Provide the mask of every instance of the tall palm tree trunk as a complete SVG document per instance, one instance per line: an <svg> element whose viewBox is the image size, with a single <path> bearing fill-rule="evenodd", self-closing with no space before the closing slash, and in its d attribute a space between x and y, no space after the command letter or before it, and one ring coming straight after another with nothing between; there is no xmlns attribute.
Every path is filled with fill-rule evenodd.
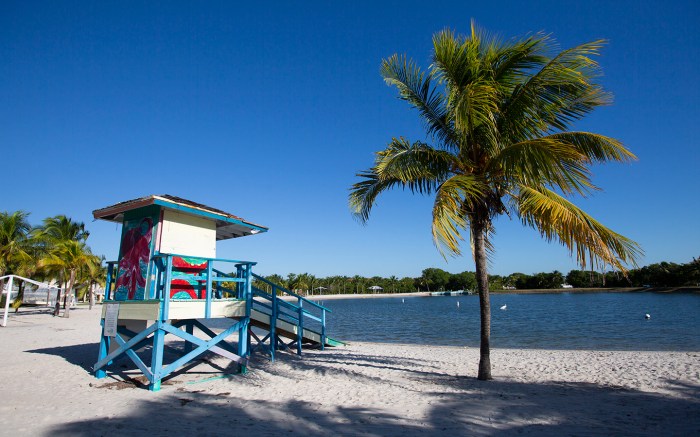
<svg viewBox="0 0 700 437"><path fill-rule="evenodd" d="M474 237L475 262L477 286L479 291L480 311L480 356L478 372L478 380L488 380L492 379L491 373L490 352L490 324L491 318L486 249L485 238L486 226L482 222L477 220L473 227Z"/></svg>

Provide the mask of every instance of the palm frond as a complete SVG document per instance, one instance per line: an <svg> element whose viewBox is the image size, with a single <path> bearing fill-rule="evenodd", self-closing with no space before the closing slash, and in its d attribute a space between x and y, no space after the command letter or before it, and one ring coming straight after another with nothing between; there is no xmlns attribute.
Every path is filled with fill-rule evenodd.
<svg viewBox="0 0 700 437"><path fill-rule="evenodd" d="M374 168L356 174L361 180L353 184L350 190L349 199L349 205L352 213L355 218L362 223L366 223L369 218L371 210L374 205L379 194L384 191L400 183L396 180L391 181L385 180L381 180Z"/></svg>
<svg viewBox="0 0 700 437"><path fill-rule="evenodd" d="M411 144L404 138L393 138L385 150L376 153L375 168L380 177L387 180L396 180L414 192L424 194L433 192L441 182L445 179L456 164L454 155L446 151L436 149L420 141Z"/></svg>
<svg viewBox="0 0 700 437"><path fill-rule="evenodd" d="M491 161L489 171L493 173L502 172L505 179L512 183L530 186L555 186L565 193L570 194L574 192L584 195L598 188L590 181L590 173L586 165L587 156L571 144L554 137L544 137L537 139L524 141L504 147L500 154Z"/></svg>
<svg viewBox="0 0 700 437"><path fill-rule="evenodd" d="M557 240L567 247L572 255L575 255L577 261L584 269L589 261L596 266L610 265L626 273L628 263L636 267L636 261L643 253L639 245L633 241L607 228L570 202L552 191L543 188L535 189L531 187L521 186L519 194L515 200L518 213L523 223L540 231L541 235L548 241Z"/></svg>
<svg viewBox="0 0 700 437"><path fill-rule="evenodd" d="M462 240L460 229L468 228L467 217L474 206L485 194L488 189L482 180L474 175L459 174L451 177L439 186L437 190L433 208L432 232L435 245L444 257L446 252L453 256L461 255L459 245Z"/></svg>
<svg viewBox="0 0 700 437"><path fill-rule="evenodd" d="M543 138L550 139L571 144L591 162L606 162L610 161L627 162L636 160L636 156L630 151L619 141L613 138L593 133L573 131L554 134Z"/></svg>
<svg viewBox="0 0 700 437"><path fill-rule="evenodd" d="M433 83L434 76L432 72L428 73L422 72L413 60L407 59L405 55L400 56L396 54L382 61L380 72L387 84L397 87L401 99L406 101L412 106L418 110L426 126L427 133L441 143L448 147L453 146L456 142L456 136L449 119L442 93L438 92Z"/></svg>
<svg viewBox="0 0 700 437"><path fill-rule="evenodd" d="M393 138L385 150L376 153L375 164L371 169L357 174L362 180L352 185L349 199L351 211L363 223L367 221L372 207L380 193L395 186L401 186L415 193L427 194L436 190L440 183L448 177L454 163L454 156L448 152L435 149L422 142L410 143L404 138Z"/></svg>
<svg viewBox="0 0 700 437"><path fill-rule="evenodd" d="M516 86L502 108L501 129L516 140L529 139L554 130L564 130L569 128L573 122L581 118L596 107L607 104L611 101L611 96L598 85L592 82L598 74L599 66L590 56L597 55L605 41L601 40L583 44L558 54L520 86Z"/></svg>
<svg viewBox="0 0 700 437"><path fill-rule="evenodd" d="M538 34L508 45L496 47L488 57L488 61L491 66L493 80L511 92L515 86L522 83L524 79L528 78L533 69L541 68L548 60L546 53L550 48L550 40L547 35Z"/></svg>

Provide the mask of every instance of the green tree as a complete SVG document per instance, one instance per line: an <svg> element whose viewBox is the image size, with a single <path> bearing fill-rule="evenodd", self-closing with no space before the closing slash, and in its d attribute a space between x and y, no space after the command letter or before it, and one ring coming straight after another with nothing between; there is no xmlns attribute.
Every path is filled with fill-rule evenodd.
<svg viewBox="0 0 700 437"><path fill-rule="evenodd" d="M450 275L447 287L450 290L474 290L476 287L476 278L475 273L465 271L465 272Z"/></svg>
<svg viewBox="0 0 700 437"><path fill-rule="evenodd" d="M423 284L427 287L428 291L433 291L444 290L447 285L450 278L450 273L438 268L427 268L422 271L421 282Z"/></svg>
<svg viewBox="0 0 700 437"><path fill-rule="evenodd" d="M65 241L76 241L85 242L89 236L89 232L85 228L84 222L77 222L64 215L55 215L57 216L45 218L41 227L37 228L37 233L39 237L54 243Z"/></svg>
<svg viewBox="0 0 700 437"><path fill-rule="evenodd" d="M589 273L581 270L570 270L566 277L566 282L576 288L584 288L590 286L590 277Z"/></svg>
<svg viewBox="0 0 700 437"><path fill-rule="evenodd" d="M91 263L86 263L83 267L83 275L86 281L89 304L89 309L92 310L95 303L94 285L99 285L105 288L106 284L107 268L103 263L105 261L104 256L98 257L93 255L94 257Z"/></svg>
<svg viewBox="0 0 700 437"><path fill-rule="evenodd" d="M43 268L51 268L61 272L63 277L68 279L65 290L65 307L63 317L68 318L69 314L72 295L77 276L80 270L86 268L94 268L94 265L99 263L99 258L92 254L90 250L83 242L70 240L58 242L44 257L39 260L39 266Z"/></svg>
<svg viewBox="0 0 700 437"><path fill-rule="evenodd" d="M433 36L433 61L426 72L405 56L394 55L382 61L381 72L387 84L398 88L399 96L417 110L425 124L430 144L423 141L410 141L402 137L392 139L384 150L377 152L374 166L358 174L361 180L351 187L350 207L360 221L366 222L379 193L400 186L414 193L434 195L432 230L434 241L443 255L459 256L463 230L468 230L474 259L480 299L481 341L478 379L491 379L490 348L490 306L487 263L495 217L507 213L539 231L545 239L558 241L565 245L581 264L610 265L623 271L628 263L634 263L641 250L636 243L605 227L566 198L576 194L586 196L598 188L591 181L590 164L612 161L629 162L636 157L615 139L594 133L569 131L573 123L597 107L610 103L610 97L595 80L600 70L592 56L597 55L604 42L596 41L556 53L556 44L550 37L539 34L506 43L485 34L472 25L470 36L458 36L448 29Z"/></svg>
<svg viewBox="0 0 700 437"><path fill-rule="evenodd" d="M28 213L21 211L16 211L12 213L4 212L0 212L0 276L13 273L18 268L20 264L31 261L31 253L33 244L30 238L30 233L32 228L28 221Z"/></svg>

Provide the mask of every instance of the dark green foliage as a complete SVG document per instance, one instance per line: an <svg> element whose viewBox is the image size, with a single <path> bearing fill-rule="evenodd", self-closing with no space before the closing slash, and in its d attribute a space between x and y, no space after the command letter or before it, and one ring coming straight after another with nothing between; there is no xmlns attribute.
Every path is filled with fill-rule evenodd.
<svg viewBox="0 0 700 437"><path fill-rule="evenodd" d="M627 278L619 272L606 272L604 276L599 272L579 270L571 270L565 276L559 271L537 273L530 275L518 272L505 276L489 275L489 283L492 290L511 289L560 289L564 283L576 288L593 288L642 287L646 286L661 287L696 286L700 285L700 258L694 258L691 262L684 264L665 262L650 265L637 269L629 270ZM307 274L298 275L290 273L289 278L298 278L306 275L314 278L314 288L324 287L323 294L368 294L374 292L367 288L373 285L382 286L382 293L404 293L420 291L437 291L476 290L475 272L466 271L461 273L453 274L438 268L428 268L423 270L421 276L413 278L407 277L399 279L394 276L387 278L376 276L369 278L358 276L332 276L325 278L317 278ZM286 287L288 282L277 274L265 277L271 281ZM307 292L309 288L301 290Z"/></svg>

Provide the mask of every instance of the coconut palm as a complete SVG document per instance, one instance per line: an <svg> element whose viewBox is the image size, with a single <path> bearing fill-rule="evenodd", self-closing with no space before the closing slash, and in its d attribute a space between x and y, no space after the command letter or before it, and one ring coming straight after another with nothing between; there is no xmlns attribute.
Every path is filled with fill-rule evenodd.
<svg viewBox="0 0 700 437"><path fill-rule="evenodd" d="M43 246L46 253L53 251L58 248L65 242L71 241L84 243L87 239L90 233L86 231L84 222L77 222L64 215L58 215L44 219L42 225L34 230L34 236L39 243ZM64 304L62 305L66 308L68 300L68 292L71 291L67 286L69 279L66 275L67 271L55 263L43 266L62 284L64 292L63 298ZM56 313L60 304L60 296L57 296L56 307L57 305Z"/></svg>
<svg viewBox="0 0 700 437"><path fill-rule="evenodd" d="M89 248L82 242L71 240L66 240L57 243L45 256L40 259L38 265L42 268L54 269L62 272L62 276L67 279L65 291L65 307L63 317L69 318L70 304L72 297L73 289L79 271L84 268L92 269L99 264L99 258L92 254Z"/></svg>
<svg viewBox="0 0 700 437"><path fill-rule="evenodd" d="M28 221L28 213L21 211L16 211L12 213L4 212L0 212L0 277L13 272L21 263L25 263L31 260L31 255L30 255L32 243L29 237L32 228Z"/></svg>
<svg viewBox="0 0 700 437"><path fill-rule="evenodd" d="M506 43L479 30L473 23L470 36L458 36L448 29L434 35L432 63L425 72L406 56L394 55L382 61L381 72L386 83L397 88L400 97L417 110L425 125L430 143L394 137L385 149L376 153L375 166L358 174L361 180L352 186L349 198L352 211L361 222L366 222L379 194L391 188L406 188L415 193L434 195L432 230L434 242L443 255L459 256L464 231L468 229L480 297L481 343L478 379L491 379L490 350L490 307L487 265L488 256L494 249L491 242L494 218L503 214L519 218L524 225L537 229L547 241L560 241L581 264L608 265L624 272L628 263L634 265L642 250L636 243L605 227L569 200L574 195L586 196L598 189L591 180L590 165L610 161L628 162L637 158L617 140L600 134L569 130L575 122L597 107L610 103L610 97L595 80L601 69L594 60L604 42L596 41L558 52L553 38L539 34Z"/></svg>
<svg viewBox="0 0 700 437"><path fill-rule="evenodd" d="M103 264L105 260L104 256L99 257L95 255L91 255L93 256L92 262L83 265L82 274L86 284L89 303L89 309L92 310L95 303L95 299L94 286L97 285L106 286L107 267Z"/></svg>
<svg viewBox="0 0 700 437"><path fill-rule="evenodd" d="M89 231L86 230L84 222L77 222L64 215L55 215L57 216L45 218L41 227L37 229L39 235L44 238L50 241L57 242L71 240L85 242L89 236Z"/></svg>

